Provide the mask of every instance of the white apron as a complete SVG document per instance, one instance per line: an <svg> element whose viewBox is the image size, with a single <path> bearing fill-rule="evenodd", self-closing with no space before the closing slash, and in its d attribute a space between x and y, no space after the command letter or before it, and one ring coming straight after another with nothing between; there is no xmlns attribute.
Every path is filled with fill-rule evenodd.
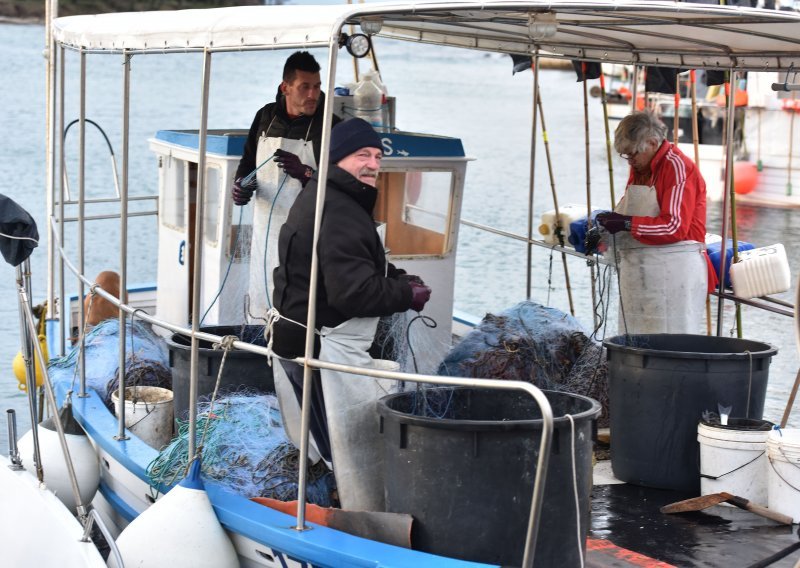
<svg viewBox="0 0 800 568"><path fill-rule="evenodd" d="M275 388L285 432L288 438L297 449L301 448L301 408L296 396L294 389L281 364L277 361L273 361L271 366L273 373ZM314 436L310 431L308 441L308 460L315 465L321 458Z"/></svg>
<svg viewBox="0 0 800 568"><path fill-rule="evenodd" d="M686 241L665 245L647 245L639 242L626 231L615 234L613 241L619 270L620 302L618 330L619 334L699 333L704 315L705 299L707 292L707 266L704 252L705 244L692 241ZM661 212L654 186L630 185L614 211L624 215L656 217Z"/></svg>
<svg viewBox="0 0 800 568"><path fill-rule="evenodd" d="M254 193L253 230L251 245L248 295L250 299L248 321L264 321L268 307L271 303L273 270L278 265L278 238L280 229L287 217L290 209L302 187L299 181L289 176L275 163L271 162L266 164L257 171L258 190ZM260 164L271 156L279 148L297 155L302 163L316 169L312 141L272 137L267 137L262 134L257 144L256 165ZM279 190L281 194L275 199Z"/></svg>
<svg viewBox="0 0 800 568"><path fill-rule="evenodd" d="M385 511L384 493L383 440L380 431L380 421L376 406L377 400L393 391L398 381L379 379L322 369L322 382L326 408L334 471L342 509L364 511ZM379 318L353 318L334 328L323 327L320 332L321 338L320 360L356 366L369 367L377 366L367 352L374 340Z"/></svg>

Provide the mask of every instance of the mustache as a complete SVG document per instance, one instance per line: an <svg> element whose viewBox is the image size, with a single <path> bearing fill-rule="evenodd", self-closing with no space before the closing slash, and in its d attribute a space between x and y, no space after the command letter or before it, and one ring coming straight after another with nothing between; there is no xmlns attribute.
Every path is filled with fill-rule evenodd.
<svg viewBox="0 0 800 568"><path fill-rule="evenodd" d="M359 171L359 176L363 176L376 177L378 176L378 171L379 170L366 167L365 167L360 170Z"/></svg>

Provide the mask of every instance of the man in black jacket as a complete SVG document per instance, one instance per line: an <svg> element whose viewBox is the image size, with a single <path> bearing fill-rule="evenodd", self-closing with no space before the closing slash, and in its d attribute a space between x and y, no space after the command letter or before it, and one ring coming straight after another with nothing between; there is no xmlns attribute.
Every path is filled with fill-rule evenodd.
<svg viewBox="0 0 800 568"><path fill-rule="evenodd" d="M319 159L322 119L325 97L321 90L320 66L311 53L298 51L291 55L284 64L283 79L279 87L275 102L269 103L257 111L248 133L241 159L236 171L233 195L234 202L238 205L248 204L256 185L241 187L241 180L254 171L258 164L256 158L260 138L284 138L311 142L314 159L314 164L303 164L296 155L286 158L287 152L281 152L277 160L287 174L304 184L310 177ZM333 125L340 123L340 118L334 114Z"/></svg>
<svg viewBox="0 0 800 568"><path fill-rule="evenodd" d="M381 138L367 122L353 118L332 128L330 162L322 221L317 247L319 262L319 283L316 302L316 353L324 360L327 349L329 359L341 363L359 364L351 355L370 361L366 352L374 337L378 318L412 309L420 312L430 297L430 290L418 277L407 275L386 261L385 252L372 216L378 193L376 185L382 154ZM274 272L273 304L280 315L272 329L272 350L280 357L288 359L304 356L310 277L314 216L317 194L317 179L312 179L297 198L280 232L279 243L279 265ZM330 449L325 408L319 372L315 370L313 378L311 430L322 458L330 461ZM291 361L281 360L282 365L294 386L298 401L302 399L303 366ZM340 356L342 344L351 356ZM346 327L346 337L341 333Z"/></svg>
<svg viewBox="0 0 800 568"><path fill-rule="evenodd" d="M253 216L253 230L251 238L248 295L246 304L251 320L262 321L266 316L272 284L267 278L277 263L277 248L278 232L295 198L311 177L318 164L323 121L324 95L321 91L320 66L310 53L297 51L286 60L276 100L266 105L257 112L250 128L232 189L232 197L235 204L241 206L249 203L256 189ZM333 125L339 122L338 117L333 116Z"/></svg>

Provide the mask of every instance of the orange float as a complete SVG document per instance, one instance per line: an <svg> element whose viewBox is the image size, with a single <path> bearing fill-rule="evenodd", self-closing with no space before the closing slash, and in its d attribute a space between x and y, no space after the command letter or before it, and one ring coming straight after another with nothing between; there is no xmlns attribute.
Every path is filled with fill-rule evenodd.
<svg viewBox="0 0 800 568"><path fill-rule="evenodd" d="M734 175L734 189L737 194L743 195L748 194L754 190L758 183L759 172L757 166L751 162L735 162L733 171Z"/></svg>

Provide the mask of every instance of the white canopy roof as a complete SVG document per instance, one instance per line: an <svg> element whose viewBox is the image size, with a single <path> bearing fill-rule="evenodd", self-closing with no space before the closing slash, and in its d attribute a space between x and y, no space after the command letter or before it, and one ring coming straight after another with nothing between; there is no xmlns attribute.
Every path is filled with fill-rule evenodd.
<svg viewBox="0 0 800 568"><path fill-rule="evenodd" d="M379 18L384 24L379 36L420 42L512 53L533 53L536 49L567 58L691 68L734 68L754 70L800 69L800 17L797 13L683 3L609 0L577 1L490 1L482 2L427 2L381 4L277 6L251 6L198 10L121 13L56 18L53 25L54 38L65 45L95 51L161 52L195 50L268 49L329 46L344 23L359 23L364 17ZM547 12L555 15L557 26L554 36L540 39L532 34L531 19Z"/></svg>

